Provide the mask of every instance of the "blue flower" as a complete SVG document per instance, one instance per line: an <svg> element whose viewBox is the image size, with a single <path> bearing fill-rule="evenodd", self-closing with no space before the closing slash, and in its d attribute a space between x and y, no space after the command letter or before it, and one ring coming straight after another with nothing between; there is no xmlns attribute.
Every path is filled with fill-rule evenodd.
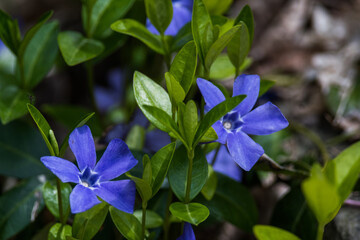
<svg viewBox="0 0 360 240"><path fill-rule="evenodd" d="M191 21L192 17L192 14L193 0L174 0L172 1L173 5L173 17L171 22L165 32L165 35L168 35L175 36L184 25ZM157 29L152 25L149 19L147 19L146 24L147 29L152 33L158 35L159 35L159 33Z"/></svg>
<svg viewBox="0 0 360 240"><path fill-rule="evenodd" d="M285 128L288 126L288 122L279 109L270 102L268 102L252 110L256 102L259 93L260 85L260 77L257 75L243 75L236 77L233 88L233 96L242 95L247 95L245 99L235 108L220 119L213 126L218 136L218 141L222 144L227 144L228 149L234 161L244 170L249 171L261 156L263 155L264 151L262 147L251 139L248 135L265 135L273 133ZM205 100L205 110L206 112L226 99L218 88L210 82L198 77L197 82L198 86Z"/></svg>
<svg viewBox="0 0 360 240"><path fill-rule="evenodd" d="M179 238L176 239L179 240L194 240L196 239L195 236L194 232L190 223L186 222L185 222L184 226L183 233Z"/></svg>
<svg viewBox="0 0 360 240"><path fill-rule="evenodd" d="M101 203L97 196L120 210L132 214L135 202L136 188L134 183L130 180L109 181L118 177L132 168L137 164L137 160L135 159L125 143L119 139L115 139L110 142L106 150L100 160L96 164L96 152L93 138L90 129L85 125L74 130L69 137L69 145L76 158L78 164L78 168L71 162L55 156L46 156L41 158L41 160L47 168L51 170L62 182L72 182L77 184L70 195L70 205L72 213L77 213L85 211L91 208L95 205Z"/></svg>

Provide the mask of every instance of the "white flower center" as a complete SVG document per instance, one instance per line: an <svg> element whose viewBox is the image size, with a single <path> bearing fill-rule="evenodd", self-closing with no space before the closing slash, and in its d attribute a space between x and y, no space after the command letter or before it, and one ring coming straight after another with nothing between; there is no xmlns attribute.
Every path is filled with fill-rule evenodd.
<svg viewBox="0 0 360 240"><path fill-rule="evenodd" d="M82 185L85 187L89 187L89 183L85 182L87 181L82 181L81 184Z"/></svg>
<svg viewBox="0 0 360 240"><path fill-rule="evenodd" d="M231 130L232 126L231 122L227 121L226 120L223 124L224 128L229 130L230 128Z"/></svg>

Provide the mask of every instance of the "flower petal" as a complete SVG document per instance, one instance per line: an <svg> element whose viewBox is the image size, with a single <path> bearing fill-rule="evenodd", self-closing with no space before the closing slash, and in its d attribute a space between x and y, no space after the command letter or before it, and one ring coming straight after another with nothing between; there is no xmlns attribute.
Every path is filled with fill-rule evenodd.
<svg viewBox="0 0 360 240"><path fill-rule="evenodd" d="M230 154L235 162L244 170L249 171L262 155L263 155L264 151L262 147L251 139L250 137L241 131L236 132L228 134L227 144Z"/></svg>
<svg viewBox="0 0 360 240"><path fill-rule="evenodd" d="M94 192L101 198L116 208L122 211L129 213L133 213L135 201L136 191L135 183L130 180L121 180L119 181L112 181L104 182L100 183L100 187L95 189L94 188Z"/></svg>
<svg viewBox="0 0 360 240"><path fill-rule="evenodd" d="M219 121L215 122L212 126L216 133L217 133L218 137L218 139L216 141L222 144L225 144L226 142L227 136L227 132L224 128L221 122L222 121Z"/></svg>
<svg viewBox="0 0 360 240"><path fill-rule="evenodd" d="M211 82L201 78L198 78L197 80L197 84L202 95L203 95L206 105L206 111L210 110L212 108L225 100L225 96L223 94L220 89L219 89L213 84Z"/></svg>
<svg viewBox="0 0 360 240"><path fill-rule="evenodd" d="M41 157L41 160L46 167L58 177L61 181L65 183L68 182L79 183L79 169L71 162L67 160L58 157L52 156L44 156L46 157Z"/></svg>
<svg viewBox="0 0 360 240"><path fill-rule="evenodd" d="M196 239L195 236L194 232L190 223L186 222L185 222L184 226L183 233L179 238L176 239L179 240L194 240Z"/></svg>
<svg viewBox="0 0 360 240"><path fill-rule="evenodd" d="M128 171L136 165L137 161L132 154L129 149L125 142L119 139L113 139L109 144L103 155L99 161L94 169L94 171L98 173L101 177L100 176L100 181L107 181L115 178Z"/></svg>
<svg viewBox="0 0 360 240"><path fill-rule="evenodd" d="M247 134L260 135L265 135L273 133L281 130L287 127L289 123L288 122L281 112L280 109L270 102L267 103L258 107L249 113L245 115L242 119L244 123L241 130Z"/></svg>
<svg viewBox="0 0 360 240"><path fill-rule="evenodd" d="M243 95L247 95L247 97L234 109L239 112L242 116L249 112L254 106L256 102L257 98L259 94L260 84L260 77L257 75L249 75L243 74L239 76L235 79L235 80L233 88L233 96Z"/></svg>
<svg viewBox="0 0 360 240"><path fill-rule="evenodd" d="M85 187L80 184L77 184L73 190L70 195L70 202L71 212L74 214L86 211L87 210L100 203L102 202L97 199L97 198L94 192L89 188Z"/></svg>
<svg viewBox="0 0 360 240"><path fill-rule="evenodd" d="M81 171L86 167L90 167L92 169L94 168L96 161L96 156L94 140L93 139L90 128L86 125L84 125L84 126L77 128L70 134L69 141L69 145L76 158L79 167Z"/></svg>

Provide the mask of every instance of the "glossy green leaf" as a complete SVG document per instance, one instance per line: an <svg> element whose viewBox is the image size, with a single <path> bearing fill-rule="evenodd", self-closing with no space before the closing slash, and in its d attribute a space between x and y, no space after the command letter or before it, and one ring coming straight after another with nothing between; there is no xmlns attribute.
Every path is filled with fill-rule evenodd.
<svg viewBox="0 0 360 240"><path fill-rule="evenodd" d="M170 0L145 0L144 3L145 1L146 14L150 21L161 34L163 34L169 25L172 19L173 14L172 1Z"/></svg>
<svg viewBox="0 0 360 240"><path fill-rule="evenodd" d="M216 191L217 185L217 176L211 165L208 165L208 177L206 182L201 191L202 195L209 201L212 199Z"/></svg>
<svg viewBox="0 0 360 240"><path fill-rule="evenodd" d="M59 147L54 133L53 130L50 130L49 133L50 142L52 147L54 151L56 156L59 156Z"/></svg>
<svg viewBox="0 0 360 240"><path fill-rule="evenodd" d="M197 226L197 225L206 220L210 213L208 208L205 206L199 203L190 203L186 204L179 202L175 202L170 205L169 209L172 215L186 222L188 222Z"/></svg>
<svg viewBox="0 0 360 240"><path fill-rule="evenodd" d="M156 52L160 54L164 54L164 50L162 46L162 43L159 36L158 35L154 35L151 33L149 31L144 25L134 20L130 19L124 19L117 21L112 24L111 27L114 31L128 35L129 35L136 38L141 41L149 47Z"/></svg>
<svg viewBox="0 0 360 240"><path fill-rule="evenodd" d="M167 72L166 74L165 72L166 85L170 98L171 98L173 103L175 103L182 102L185 98L185 94L184 90L180 84L171 73Z"/></svg>
<svg viewBox="0 0 360 240"><path fill-rule="evenodd" d="M37 178L33 178L22 182L7 192L3 193L0 198L0 239L8 239L23 229L32 222L42 209L44 205L41 196L41 190L42 184Z"/></svg>
<svg viewBox="0 0 360 240"><path fill-rule="evenodd" d="M317 164L315 164L312 169L311 173L311 177L303 181L302 186L302 190L309 206L315 215L319 223L319 224L323 226L331 221L336 215L341 206L341 201L338 195L336 187L330 183L326 176L322 172L321 167ZM331 199L331 201L328 200Z"/></svg>
<svg viewBox="0 0 360 240"><path fill-rule="evenodd" d="M136 188L143 202L147 202L152 196L152 189L149 182L146 182L144 179L133 176L129 173L126 173L126 174L131 180L135 182L136 186Z"/></svg>
<svg viewBox="0 0 360 240"><path fill-rule="evenodd" d="M101 203L96 205L90 209L84 212L76 214L74 220L72 231L72 236L83 240L89 240L93 238L99 230L103 224L105 220L106 216L108 212L109 206L107 203L103 202Z"/></svg>
<svg viewBox="0 0 360 240"><path fill-rule="evenodd" d="M51 144L50 139L50 132L51 128L47 121L38 109L34 106L30 104L27 104L27 107L29 112L37 126L48 148L51 155L54 156L55 156L55 152Z"/></svg>
<svg viewBox="0 0 360 240"><path fill-rule="evenodd" d="M125 141L129 148L130 149L135 150L139 150L139 151L143 149L143 147L145 139L145 130L142 126L138 125L134 125L130 130L126 138L126 141Z"/></svg>
<svg viewBox="0 0 360 240"><path fill-rule="evenodd" d="M211 15L221 15L226 12L233 2L233 0L204 0L204 4L205 4L208 10Z"/></svg>
<svg viewBox="0 0 360 240"><path fill-rule="evenodd" d="M151 187L152 179L152 168L150 159L148 155L146 153L143 157L143 172L142 179L146 182L150 184Z"/></svg>
<svg viewBox="0 0 360 240"><path fill-rule="evenodd" d="M205 58L211 46L215 40L214 31L211 19L209 14L202 0L194 0L192 19L192 30L193 36L196 46L198 50L200 59L203 65L205 64Z"/></svg>
<svg viewBox="0 0 360 240"><path fill-rule="evenodd" d="M181 85L186 94L189 90L193 82L195 76L195 72L197 64L197 53L196 46L194 42L195 41L190 41L183 47L175 57L172 63L170 68L170 72Z"/></svg>
<svg viewBox="0 0 360 240"><path fill-rule="evenodd" d="M155 212L151 210L146 210L146 216L145 227L148 228L155 228L159 227L163 225L163 220L160 215L159 215ZM136 210L134 213L134 215L138 220L140 223L142 220L142 210Z"/></svg>
<svg viewBox="0 0 360 240"><path fill-rule="evenodd" d="M139 220L133 215L128 213L123 212L111 206L110 211L111 217L115 225L119 231L126 239L131 240L142 240L140 235L141 233L141 224Z"/></svg>
<svg viewBox="0 0 360 240"><path fill-rule="evenodd" d="M85 5L86 10L82 13L86 15L84 17L83 15L84 25L88 36L96 38L103 38L110 35L111 33L110 25L115 21L119 19L124 16L133 5L136 0L128 0L124 1L114 0L95 0L89 7Z"/></svg>
<svg viewBox="0 0 360 240"><path fill-rule="evenodd" d="M187 177L189 162L186 149L184 145L180 145L175 151L171 165L169 170L168 177L171 188L180 201L184 201L185 199L187 183ZM193 161L192 178L191 184L190 199L191 200L197 196L205 184L207 180L208 174L208 164L205 156L200 146L195 149L195 153Z"/></svg>
<svg viewBox="0 0 360 240"><path fill-rule="evenodd" d="M193 141L196 130L198 123L198 111L196 105L194 101L190 100L191 101L188 101L184 109L183 116L181 124L183 125L184 136L189 146L191 146Z"/></svg>
<svg viewBox="0 0 360 240"><path fill-rule="evenodd" d="M250 47L254 37L254 19L252 11L249 5L245 5L235 20L234 25L238 25L241 21L245 23L247 27L249 33L250 41Z"/></svg>
<svg viewBox="0 0 360 240"><path fill-rule="evenodd" d="M334 159L327 164L324 170L325 174L331 183L337 188L338 194L340 198L340 202L343 202L350 194L355 184L358 179L360 171L360 142L357 142L346 149L342 152Z"/></svg>
<svg viewBox="0 0 360 240"><path fill-rule="evenodd" d="M104 51L105 47L101 42L96 40L83 37L81 33L73 31L68 31L62 32L58 35L58 42L60 50L65 61L69 66L73 66L87 61L92 59L100 55Z"/></svg>
<svg viewBox="0 0 360 240"><path fill-rule="evenodd" d="M66 237L71 237L72 235L72 227L69 225L63 225L60 223L56 223L50 228L48 236L48 240L65 240L69 239Z"/></svg>
<svg viewBox="0 0 360 240"><path fill-rule="evenodd" d="M201 121L197 129L194 140L193 145L195 146L205 134L212 125L222 117L237 106L245 97L244 95L240 95L228 99L219 104L210 110L204 117Z"/></svg>
<svg viewBox="0 0 360 240"><path fill-rule="evenodd" d="M56 185L52 185L50 182L46 182L44 186L43 187L43 195L45 203L46 206L49 210L55 217L59 219L60 218L58 200L58 194L57 187ZM69 199L72 188L70 184L68 183L63 183L60 181L61 194L62 200L62 206L64 219L68 219L67 218L70 212L70 203Z"/></svg>
<svg viewBox="0 0 360 240"><path fill-rule="evenodd" d="M211 127L212 128L209 128L200 140L201 143L207 143L212 142L218 139L218 136L215 130Z"/></svg>
<svg viewBox="0 0 360 240"><path fill-rule="evenodd" d="M230 42L235 36L240 34L240 30L242 28L239 26L234 26L224 34L215 41L211 46L206 56L205 61L205 67L209 73L211 67L213 63L216 59Z"/></svg>
<svg viewBox="0 0 360 240"><path fill-rule="evenodd" d="M172 40L171 43L170 51L172 52L176 52L180 50L185 45L192 40L193 40L191 25L191 22L189 22L183 26Z"/></svg>
<svg viewBox="0 0 360 240"><path fill-rule="evenodd" d="M260 86L259 97L266 93L275 83L275 81L262 79L260 81Z"/></svg>
<svg viewBox="0 0 360 240"><path fill-rule="evenodd" d="M159 85L149 78L143 74L139 72L135 72L133 86L135 98L140 108L144 114L149 120L151 122L157 127L161 130L166 131L167 126L162 123L157 119L149 112L143 107L146 105L156 107L162 110L170 117L172 114L172 108L169 96L165 90Z"/></svg>
<svg viewBox="0 0 360 240"><path fill-rule="evenodd" d="M18 73L17 72L19 82L20 80L24 87L30 89L38 85L41 80L46 76L53 66L58 52L57 41L57 37L59 30L59 25L57 21L54 21L49 23L43 24L36 32L29 41L24 50L21 60L20 60L23 66L19 66ZM23 73L21 73L21 67L23 67Z"/></svg>
<svg viewBox="0 0 360 240"><path fill-rule="evenodd" d="M176 143L175 142L167 145L159 150L151 159L150 164L151 162L152 172L152 192L153 196L158 192L166 176L172 160L176 145Z"/></svg>
<svg viewBox="0 0 360 240"><path fill-rule="evenodd" d="M254 228L254 233L258 240L301 240L297 236L287 231L276 227L263 225L256 225Z"/></svg>
<svg viewBox="0 0 360 240"><path fill-rule="evenodd" d="M0 38L5 45L16 55L18 51L18 49L20 45L21 40L21 36L17 20L12 19L9 15L0 9Z"/></svg>
<svg viewBox="0 0 360 240"><path fill-rule="evenodd" d="M216 218L220 221L227 221L241 229L242 229L248 232L252 232L252 228L257 222L258 214L255 202L253 198L248 189L238 182L228 177L218 173L216 173L218 181L216 191L211 201L208 201L203 198L198 199L198 201L208 207L212 216Z"/></svg>
<svg viewBox="0 0 360 240"><path fill-rule="evenodd" d="M236 69L240 69L241 66L246 58L247 55L250 50L250 38L247 26L242 22L240 22L238 26L239 27L239 31L231 40L228 44L227 51L229 58Z"/></svg>
<svg viewBox="0 0 360 240"><path fill-rule="evenodd" d="M234 67L229 58L227 54L221 54L214 62L211 67L210 72L210 79L219 80L226 80L230 78L234 78L236 71L235 67ZM240 68L240 72L242 72L248 68L251 65L252 61L250 58L246 58Z"/></svg>

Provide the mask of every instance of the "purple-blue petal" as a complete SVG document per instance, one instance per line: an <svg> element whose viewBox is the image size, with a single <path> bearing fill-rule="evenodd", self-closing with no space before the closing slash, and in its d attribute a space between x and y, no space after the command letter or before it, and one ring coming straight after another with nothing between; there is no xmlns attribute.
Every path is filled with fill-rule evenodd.
<svg viewBox="0 0 360 240"><path fill-rule="evenodd" d="M94 92L97 106L101 112L106 112L112 107L118 104L119 104L120 101L119 96L120 96L119 93L115 92L110 89L109 89L102 87L96 87Z"/></svg>
<svg viewBox="0 0 360 240"><path fill-rule="evenodd" d="M242 131L248 134L257 135L265 135L273 133L282 130L288 126L288 122L281 112L280 109L270 102L267 103L260 106L255 109L246 115L242 118L243 122Z"/></svg>
<svg viewBox="0 0 360 240"><path fill-rule="evenodd" d="M228 134L228 138L227 143L228 149L234 161L244 170L249 171L262 155L263 155L264 151L262 147L251 139L250 137L241 131L236 132Z"/></svg>
<svg viewBox="0 0 360 240"><path fill-rule="evenodd" d="M95 189L94 188L94 192L102 199L107 202L111 205L120 210L129 213L133 213L135 201L136 191L135 183L130 180L121 180L119 181L112 181L104 182L100 183L100 187Z"/></svg>
<svg viewBox="0 0 360 240"><path fill-rule="evenodd" d="M246 114L251 111L255 104L259 94L260 84L260 77L257 75L250 75L242 74L236 78L233 87L233 96L244 95L248 96L235 108L235 111L238 111L242 116Z"/></svg>
<svg viewBox="0 0 360 240"><path fill-rule="evenodd" d="M70 195L70 204L71 212L74 214L86 211L98 204L101 203L96 196L96 194L89 188L85 187L80 184L77 184L73 190Z"/></svg>
<svg viewBox="0 0 360 240"><path fill-rule="evenodd" d="M52 156L44 156L46 157L41 157L41 160L44 165L59 178L62 182L66 183L67 182L79 183L79 169L71 162L67 160L58 157Z"/></svg>
<svg viewBox="0 0 360 240"><path fill-rule="evenodd" d="M130 151L126 143L119 139L113 139L109 144L103 155L99 161L94 169L94 171L100 175L100 181L107 181L115 178L128 171L136 165L138 161L134 157Z"/></svg>
<svg viewBox="0 0 360 240"><path fill-rule="evenodd" d="M222 144L225 144L226 142L227 136L227 132L224 128L221 122L222 121L219 121L215 122L212 126L216 133L217 133L218 137L218 139L216 141Z"/></svg>
<svg viewBox="0 0 360 240"><path fill-rule="evenodd" d="M228 151L225 145L221 145L215 161L215 164L213 165L213 169L217 172L221 173L235 180L236 181L240 182L242 178L242 171L237 164L236 164L231 156ZM216 151L217 150L214 150L206 155L207 161L211 164L215 155Z"/></svg>
<svg viewBox="0 0 360 240"><path fill-rule="evenodd" d="M176 239L179 240L194 240L196 239L195 236L194 232L190 223L186 222L185 222L183 230L183 234L178 238Z"/></svg>
<svg viewBox="0 0 360 240"><path fill-rule="evenodd" d="M86 125L83 126L78 128L77 128L70 134L69 141L69 145L76 158L79 167L81 171L87 167L93 169L95 165L96 161L96 154L94 140L92 136L90 128Z"/></svg>
<svg viewBox="0 0 360 240"><path fill-rule="evenodd" d="M197 84L201 93L203 96L206 104L207 110L209 110L225 100L225 97L219 88L218 88L213 84L211 82L201 78L198 78L197 80Z"/></svg>
<svg viewBox="0 0 360 240"><path fill-rule="evenodd" d="M193 0L173 0L173 5L174 5L178 4L186 7L191 10L193 7Z"/></svg>

